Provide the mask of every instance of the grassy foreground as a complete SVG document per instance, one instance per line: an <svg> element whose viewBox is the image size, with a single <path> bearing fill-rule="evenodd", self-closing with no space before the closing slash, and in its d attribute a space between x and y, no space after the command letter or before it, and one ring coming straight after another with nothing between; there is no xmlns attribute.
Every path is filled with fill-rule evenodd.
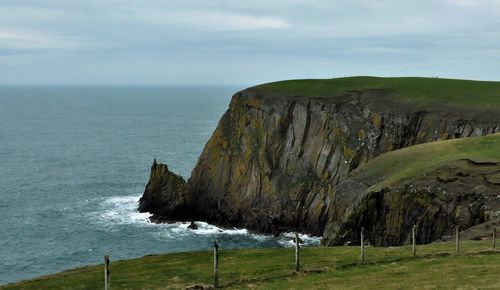
<svg viewBox="0 0 500 290"><path fill-rule="evenodd" d="M500 288L500 252L484 251L491 248L491 241L463 241L461 245L461 254L454 255L455 248L453 243L439 243L417 246L417 258L411 257L411 246L382 248L366 247L366 263L359 263L359 247L303 248L301 252L302 267L300 273L294 273L294 250L290 248L226 250L220 251L220 282L224 288L233 289L397 289L458 288L464 289L476 288ZM133 260L111 261L111 288L116 289L177 289L199 284L210 285L212 281L212 252L204 251L148 256ZM0 289L103 289L103 265L89 266L14 284L4 286Z"/></svg>
<svg viewBox="0 0 500 290"><path fill-rule="evenodd" d="M496 109L500 108L500 82L451 79L430 78L414 77L375 77L362 76L358 77L351 77L328 79L315 79L293 80L282 81L265 84L252 88L269 94L287 96L302 96L322 98L333 98L340 97L350 91L383 90L387 91L393 99L403 101L420 104L435 104L439 105L448 104L466 107L467 108L485 108Z"/></svg>

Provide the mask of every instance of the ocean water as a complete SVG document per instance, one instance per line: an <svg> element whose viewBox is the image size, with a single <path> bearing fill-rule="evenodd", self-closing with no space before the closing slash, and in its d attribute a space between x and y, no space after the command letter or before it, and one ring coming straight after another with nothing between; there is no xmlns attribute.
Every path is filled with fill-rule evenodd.
<svg viewBox="0 0 500 290"><path fill-rule="evenodd" d="M244 229L223 229L204 223L195 231L188 230L186 223L154 224L148 222L148 214L137 213L137 203L148 180L150 166L154 158L169 165L170 169L188 178L198 157L228 105L232 94L242 88L236 87L198 86L187 87L165 86L0 86L0 285L88 264L101 263L104 254L110 254L112 260L139 257L147 254L210 249L212 239L218 239L222 248L267 247L291 246L291 234L276 237L254 234ZM318 238L302 236L306 244L318 244Z"/></svg>

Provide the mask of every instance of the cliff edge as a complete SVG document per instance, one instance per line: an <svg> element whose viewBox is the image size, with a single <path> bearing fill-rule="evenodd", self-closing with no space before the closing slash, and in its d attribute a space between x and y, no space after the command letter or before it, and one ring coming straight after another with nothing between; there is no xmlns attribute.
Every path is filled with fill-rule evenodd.
<svg viewBox="0 0 500 290"><path fill-rule="evenodd" d="M434 141L489 135L500 131L500 83L420 78L387 78L358 77L327 80L301 80L272 83L250 88L237 93L232 98L230 105L204 149L188 182L155 163L152 168L151 178L141 200L140 211L149 211L158 221L199 219L225 226L237 226L268 233L295 230L321 236L325 230L325 244L333 244L343 242L350 237L349 226L353 231L360 226L368 226L369 216L381 203L370 203L366 196L377 196L369 188L378 182L367 177L353 181L355 170L383 153ZM404 228L419 221L423 214L418 212L405 219L394 215L391 226L405 224ZM380 244L401 243L404 239L404 233L397 238L381 239ZM429 231L427 241L432 241L446 234L442 231ZM378 193L385 201L387 188L380 188ZM468 226L484 221L474 216ZM394 206L403 207L408 203L397 201ZM443 216L456 215L456 211L444 212ZM406 179L407 185L422 180ZM382 175L376 178L390 178ZM398 188L399 184L389 188Z"/></svg>

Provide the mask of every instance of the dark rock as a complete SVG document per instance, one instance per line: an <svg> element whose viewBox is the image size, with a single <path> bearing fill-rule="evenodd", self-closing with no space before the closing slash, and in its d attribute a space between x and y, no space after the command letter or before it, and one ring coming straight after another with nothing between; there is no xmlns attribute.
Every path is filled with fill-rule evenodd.
<svg viewBox="0 0 500 290"><path fill-rule="evenodd" d="M470 211L454 209L476 200L473 196L454 194L448 196L447 190L430 190L427 185L419 184L368 193L368 187L384 176L351 177L352 171L382 153L422 143L445 139L484 135L500 131L500 119L494 114L466 114L454 108L441 107L423 110L402 102L387 99L388 92L381 90L353 91L340 98L309 98L297 96L270 96L255 89L248 89L233 96L231 103L204 149L187 183L180 177L170 172L165 165L153 163L150 179L141 202L140 210L152 212L157 221L170 220L201 220L227 227L235 226L272 234L287 231L297 231L320 235L325 231L325 244L336 243L348 239L352 233L346 227L351 226L353 231L363 224L354 218L366 221L376 217L380 222L370 224L372 230L401 230L400 234L387 236L372 244L402 243L407 237L408 229L413 223L418 222L422 241L430 241L447 233L443 230L456 219L467 225L481 220L481 201ZM442 173L425 179L438 188L443 182L455 186L462 179L472 178L462 173L451 176ZM491 176L490 185L497 182L496 176ZM380 227L388 221L391 227ZM398 201L391 205L390 199ZM398 218L400 222L391 220Z"/></svg>
<svg viewBox="0 0 500 290"><path fill-rule="evenodd" d="M194 222L191 222L189 226L187 228L192 230L196 230L198 229L198 225Z"/></svg>
<svg viewBox="0 0 500 290"><path fill-rule="evenodd" d="M184 220L190 218L189 208L186 199L186 195L188 192L188 186L182 177L170 172L167 165L157 163L155 158L151 168L150 178L144 193L139 202L139 212L149 212L153 214L151 221L160 222L171 220Z"/></svg>
<svg viewBox="0 0 500 290"><path fill-rule="evenodd" d="M325 245L342 245L348 241L360 239L360 228L364 227L367 241L375 245L396 245L410 241L412 225L416 225L417 243L428 243L452 235L454 228L458 226L462 230L487 222L487 214L493 210L500 208L492 199L500 190L500 186L491 185L485 180L484 176L500 170L500 164L495 166L470 163L465 160L461 160L454 163L457 167L456 172L461 172L461 182L450 182L446 180L434 178L434 176L442 176L445 172L452 175L455 172L446 166L437 169L425 175L417 175L404 184L375 191L370 190L371 183L355 186L351 184L364 182L368 179L363 171L355 178L349 178L337 186L336 198L332 202L332 209L328 225L325 229L322 242ZM476 230L473 235L488 234L487 230L480 231ZM481 188L480 194L477 189Z"/></svg>

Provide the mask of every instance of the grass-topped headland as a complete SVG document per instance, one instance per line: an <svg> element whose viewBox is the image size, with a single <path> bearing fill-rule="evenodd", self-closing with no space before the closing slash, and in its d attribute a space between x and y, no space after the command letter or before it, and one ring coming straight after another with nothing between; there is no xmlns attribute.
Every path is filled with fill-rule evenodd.
<svg viewBox="0 0 500 290"><path fill-rule="evenodd" d="M467 141L463 153L455 156L450 153L460 151L460 142L427 147L421 155L415 154L421 147L408 151L410 156L398 155L386 162L380 162L373 183L412 179L419 184L410 184L404 188L389 188L372 199L382 211L372 211L372 200L363 200L372 193L366 187L366 178L350 179L350 173L361 165L368 165L380 154L419 144L442 140L491 134L500 131L500 83L443 79L354 77L326 80L306 80L284 81L257 86L235 94L230 105L204 149L186 185L168 184L175 174L167 171L159 175L153 171L141 201L148 207L140 207L155 215L156 220L194 220L198 218L214 224L229 225L267 233L297 230L319 236L324 234L326 226L355 230L368 224L359 222L361 218L378 221L372 229L388 228L399 233L377 241L382 245L400 245L406 238L411 225L417 224L425 218L419 229L426 233L424 242L432 242L448 234L459 219L462 227L469 227L485 221L487 205L492 192L497 192L497 173L470 166L471 174L455 171L448 173L443 169L439 176L433 176L433 188L427 186L420 173L471 155L496 151L498 142L484 149L479 141ZM473 210L468 211L468 202L476 202ZM344 242L332 234L335 244ZM479 185L484 185L486 190L474 189ZM484 174L492 177L487 180L481 179ZM440 226L433 230L431 221ZM439 205L433 199L435 194L440 201ZM415 197L414 188L418 189L419 197ZM187 189L179 195L180 187ZM352 219L346 215L357 213ZM465 189L464 184L475 187Z"/></svg>
<svg viewBox="0 0 500 290"><path fill-rule="evenodd" d="M490 163L493 167L495 163L500 170L500 133L479 137L464 138L433 142L413 146L385 153L355 170L352 174L359 174L380 180L375 186L378 188L399 184L409 179L425 175L438 168L446 165L453 166L461 166L457 161L464 160L468 160L479 163Z"/></svg>
<svg viewBox="0 0 500 290"><path fill-rule="evenodd" d="M430 242L440 239L448 239L450 234L458 227L462 230L481 224L485 224L468 233L468 239L480 239L491 235L491 226L500 225L500 199L498 195L500 188L500 133L479 137L472 137L425 143L385 153L362 165L349 174L348 178L337 186L334 215L330 218L331 222L323 233L323 243L327 245L338 245L357 238L357 231L362 227L371 231L386 233L373 238L372 242L379 245L391 245L404 243L411 232L411 227L415 225L422 242Z"/></svg>
<svg viewBox="0 0 500 290"><path fill-rule="evenodd" d="M317 98L337 98L345 95L350 92L375 90L387 92L387 95L395 100L421 104L445 104L461 106L466 106L470 108L500 108L500 82L434 78L412 77L375 77L362 76L358 77L352 77L329 79L310 79L279 81L256 86L252 89L264 94L279 96L299 96Z"/></svg>
<svg viewBox="0 0 500 290"><path fill-rule="evenodd" d="M417 247L417 257L411 257L411 246L393 247L386 248L370 247L365 248L366 263L359 262L359 247L303 248L301 252L301 273L294 272L294 250L290 248L226 250L220 251L220 285L226 289L389 289L458 288L500 288L500 254L491 252L491 241L468 242L461 243L461 255L454 255L454 243L438 243ZM211 251L194 252L147 256L139 259L116 261L111 262L111 289L181 289L194 285L213 285L213 256ZM0 288L12 290L19 289L102 289L104 284L103 265L97 265L75 269L52 275L8 285Z"/></svg>

